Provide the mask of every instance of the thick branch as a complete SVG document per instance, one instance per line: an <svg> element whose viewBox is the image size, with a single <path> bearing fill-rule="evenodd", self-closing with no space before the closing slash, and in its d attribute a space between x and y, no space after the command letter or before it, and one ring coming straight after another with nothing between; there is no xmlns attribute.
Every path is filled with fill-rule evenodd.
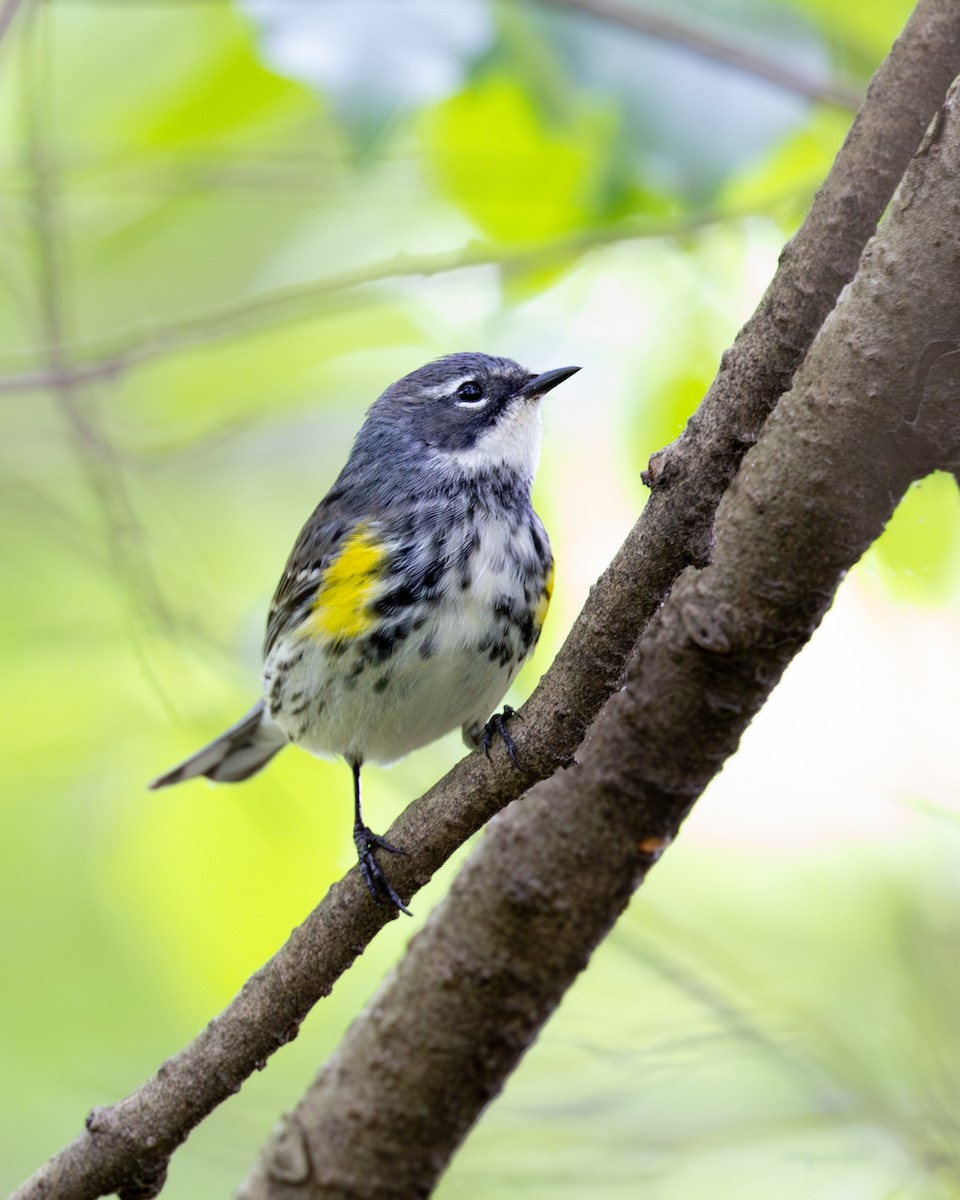
<svg viewBox="0 0 960 1200"><path fill-rule="evenodd" d="M865 103L805 221L781 254L779 269L756 310L724 357L716 379L679 440L653 458L646 480L654 490L639 521L593 591L546 678L523 712L528 721L522 732L559 723L575 746L616 683L638 634L686 564L702 565L707 559L714 515L719 501L774 405L787 388L844 284L853 277L862 252L954 76L960 71L960 12L952 0L921 0L871 85Z"/></svg>
<svg viewBox="0 0 960 1200"><path fill-rule="evenodd" d="M718 509L711 564L687 568L637 646L624 687L608 700L581 749L577 765L548 779L491 825L487 835L396 971L358 1020L238 1193L245 1200L407 1200L428 1195L455 1148L510 1072L723 763L791 660L816 628L844 575L882 528L910 481L953 460L960 445L959 361L960 307L942 300L960 293L960 90L954 90L909 170L887 220L797 376Z"/></svg>
<svg viewBox="0 0 960 1200"><path fill-rule="evenodd" d="M595 588L565 646L514 730L523 768L515 772L502 756L492 768L472 755L400 816L388 836L408 851L390 867L402 895L409 898L465 839L530 785L570 761L586 730L617 683L636 637L681 569L693 558L702 560L717 501L855 267L862 249L953 75L960 70L960 16L951 0L923 0L873 83L866 103L806 221L786 253L762 304L725 357L717 380L688 429L663 460L654 491L640 522ZM124 1195L149 1194L150 1183L160 1179L171 1154L197 1123L240 1086L279 1046L294 1037L308 1010L324 995L392 915L372 905L355 869L336 885L275 957L250 979L236 999L188 1046L125 1100L91 1115L89 1127L22 1186L12 1200L91 1200L119 1189Z"/></svg>

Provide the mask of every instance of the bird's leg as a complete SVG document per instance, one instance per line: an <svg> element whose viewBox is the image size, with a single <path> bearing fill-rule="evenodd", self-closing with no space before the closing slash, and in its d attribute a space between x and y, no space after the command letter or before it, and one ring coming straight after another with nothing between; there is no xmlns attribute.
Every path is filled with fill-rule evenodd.
<svg viewBox="0 0 960 1200"><path fill-rule="evenodd" d="M499 734L505 746L511 761L515 767L519 766L515 741L506 722L514 717L522 720L522 716L509 705L505 705L501 713L496 713L488 720L483 729L481 737L481 747L489 760L490 755L489 751L495 734Z"/></svg>
<svg viewBox="0 0 960 1200"><path fill-rule="evenodd" d="M354 782L354 837L361 873L370 893L378 904L383 904L383 894L398 909L407 915L412 915L393 887L374 854L374 848L378 847L392 853L403 854L402 850L371 831L363 822L361 797L360 762L351 763Z"/></svg>

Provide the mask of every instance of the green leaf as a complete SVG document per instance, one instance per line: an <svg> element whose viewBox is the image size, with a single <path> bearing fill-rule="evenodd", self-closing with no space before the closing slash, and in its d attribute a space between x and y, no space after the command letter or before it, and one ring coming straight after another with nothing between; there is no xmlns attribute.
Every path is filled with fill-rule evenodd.
<svg viewBox="0 0 960 1200"><path fill-rule="evenodd" d="M586 225L597 211L611 123L603 114L581 108L574 120L559 124L545 123L519 82L504 75L493 74L423 115L420 126L421 138L440 191L463 210L487 236L509 245L538 242L565 234Z"/></svg>

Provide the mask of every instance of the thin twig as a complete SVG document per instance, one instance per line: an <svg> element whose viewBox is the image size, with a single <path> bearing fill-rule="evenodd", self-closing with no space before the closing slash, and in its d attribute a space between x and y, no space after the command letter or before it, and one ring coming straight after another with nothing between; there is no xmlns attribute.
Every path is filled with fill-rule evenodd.
<svg viewBox="0 0 960 1200"><path fill-rule="evenodd" d="M60 219L60 180L48 133L49 124L45 102L50 93L50 78L48 14L42 4L30 10L23 47L25 61L23 111L34 220L33 229L37 250L40 317L48 365L45 372L55 381L51 389L56 407L101 515L114 567L136 598L130 610L137 613L146 607L168 620L159 585L144 554L138 519L114 449L89 405L79 395L67 348L69 319L62 226Z"/></svg>
<svg viewBox="0 0 960 1200"><path fill-rule="evenodd" d="M422 255L400 254L389 261L361 267L327 279L278 288L247 299L179 319L147 334L136 333L128 337L126 345L117 346L117 339L62 347L71 364L0 377L0 394L38 390L110 380L135 367L162 356L295 321L313 318L334 307L341 312L345 295L376 284L492 265L515 271L541 268L549 263L575 257L590 250L629 239L682 236L722 220L735 219L751 214L732 210L728 213L702 212L667 221L660 219L635 219L597 230L591 230L544 246L503 249L477 242L456 250Z"/></svg>
<svg viewBox="0 0 960 1200"><path fill-rule="evenodd" d="M0 42L4 38L21 5L22 0L5 0L0 8Z"/></svg>
<svg viewBox="0 0 960 1200"><path fill-rule="evenodd" d="M811 99L832 104L855 112L863 100L862 90L842 83L820 82L795 70L783 63L746 49L743 43L705 32L703 28L664 13L615 0L537 0L559 9L578 12L625 27L647 36L673 43L699 56L720 62L742 72L758 77L783 89Z"/></svg>

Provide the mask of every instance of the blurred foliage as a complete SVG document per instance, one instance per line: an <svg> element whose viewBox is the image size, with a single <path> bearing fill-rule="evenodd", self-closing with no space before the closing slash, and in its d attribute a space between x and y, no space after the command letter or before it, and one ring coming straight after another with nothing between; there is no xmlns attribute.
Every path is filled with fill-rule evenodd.
<svg viewBox="0 0 960 1200"><path fill-rule="evenodd" d="M911 603L948 604L955 595L955 586L960 570L960 525L956 519L958 495L957 481L953 476L938 472L917 483L907 492L885 531L866 556L866 565L880 574L889 592Z"/></svg>
<svg viewBox="0 0 960 1200"><path fill-rule="evenodd" d="M474 348L512 355L538 369L575 361L585 369L552 399L537 501L558 549L558 593L543 642L515 697L529 692L644 500L638 476L651 452L677 435L759 295L843 137L851 114L567 7L502 0L266 0L120 4L56 0L24 4L0 46L0 526L4 736L2 1185L11 1188L78 1130L88 1109L124 1095L218 1011L352 861L347 770L291 751L246 786L145 793L145 782L244 711L256 686L264 611L293 537L341 464L365 408L389 381L439 353ZM955 696L959 543L955 483L937 476L914 489L855 579L864 658L818 669L819 695L911 647L911 669L930 661L953 682L937 692L927 673L856 702L893 709L903 754L876 792L897 807L898 823L840 838L832 828L805 846L759 844L720 791L704 800L732 830L733 850L695 818L457 1160L440 1194L623 1195L812 1195L942 1197L958 1195L956 925L957 782L946 743L921 753ZM167 1193L182 1200L226 1194L403 945L410 926L390 927L282 1053L192 1137L175 1161ZM675 6L683 21L805 72L817 86L841 82L862 90L909 12L903 0L838 5L821 0L704 0ZM788 677L783 695L800 696L787 759L748 747L785 831L801 824L819 796L785 797L777 789L826 746L803 722L821 706ZM369 779L369 821L378 828L460 755L455 737ZM448 882L454 863L414 903L420 920ZM880 709L849 711L868 724Z"/></svg>

